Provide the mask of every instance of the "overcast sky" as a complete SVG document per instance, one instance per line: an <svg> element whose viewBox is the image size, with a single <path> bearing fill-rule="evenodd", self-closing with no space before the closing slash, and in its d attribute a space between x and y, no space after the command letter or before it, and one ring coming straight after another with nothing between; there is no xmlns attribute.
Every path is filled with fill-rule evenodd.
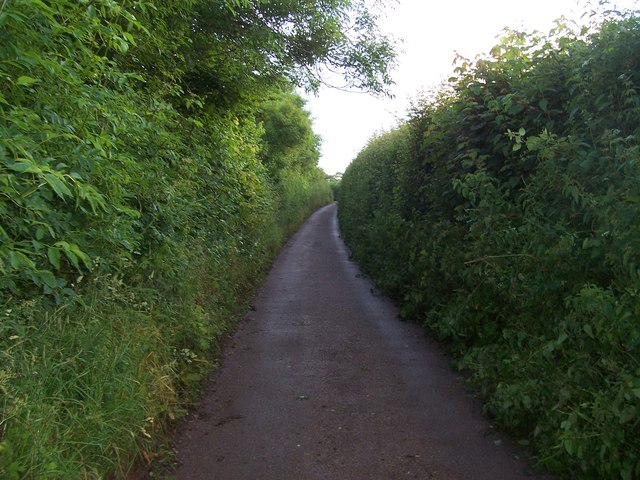
<svg viewBox="0 0 640 480"><path fill-rule="evenodd" d="M510 0L400 0L395 7L390 7L380 20L381 30L401 40L398 67L391 73L396 85L391 89L395 99L379 99L363 93L349 93L323 87L317 97L309 96L307 106L314 120L314 129L322 138L322 155L319 165L328 174L342 172L373 135L391 128L404 118L411 99L416 98L420 92L432 89L451 76L456 52L468 58L487 52L496 44L502 30L507 27L548 32L554 25L554 20L563 15L577 20L584 11L587 2L574 0L540 0L532 1ZM615 4L624 7L638 7L638 0L617 0Z"/></svg>

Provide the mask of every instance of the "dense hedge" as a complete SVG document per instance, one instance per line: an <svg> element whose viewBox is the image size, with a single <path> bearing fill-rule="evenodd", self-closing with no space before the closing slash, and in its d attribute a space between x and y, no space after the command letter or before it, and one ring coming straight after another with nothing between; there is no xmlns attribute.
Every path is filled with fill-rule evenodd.
<svg viewBox="0 0 640 480"><path fill-rule="evenodd" d="M451 348L459 368L466 368L486 399L487 412L529 446L541 465L570 478L640 478L640 29L640 16L628 14L609 20L590 32L573 33L561 25L547 36L509 32L488 58L459 63L457 74L437 97L415 108L406 124L373 140L350 165L342 180L339 212L342 231L356 258L378 283L398 299L406 316L420 319Z"/></svg>
<svg viewBox="0 0 640 480"><path fill-rule="evenodd" d="M0 477L9 480L21 478L122 478L136 461L155 464L167 425L183 412L205 372L214 364L217 344L261 278L282 241L312 210L331 201L331 190L317 164L319 146L303 103L283 76L272 70L269 78L251 77L243 69L255 68L244 59L224 62L226 69L211 67L240 42L229 34L205 37L206 27L194 27L208 18L197 10L218 7L217 15L242 20L242 8L252 9L250 2L144 1L67 1L11 0L0 2ZM290 160L270 169L277 157L265 145L274 134L274 98L284 102L295 117L295 134L284 143L305 159L305 163Z"/></svg>

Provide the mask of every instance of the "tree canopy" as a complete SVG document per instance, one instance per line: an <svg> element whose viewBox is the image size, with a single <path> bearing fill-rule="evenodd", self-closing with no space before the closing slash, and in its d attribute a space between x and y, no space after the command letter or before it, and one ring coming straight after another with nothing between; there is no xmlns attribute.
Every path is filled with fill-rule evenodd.
<svg viewBox="0 0 640 480"><path fill-rule="evenodd" d="M261 121L264 129L262 157L265 164L272 174L287 168L299 168L304 170L316 165L320 154L319 150L320 138L313 131L312 124L309 113L304 108L304 99L293 93L285 91L278 93L261 105L258 111L258 117Z"/></svg>
<svg viewBox="0 0 640 480"><path fill-rule="evenodd" d="M146 24L153 25L153 31L126 54L126 65L137 72L156 76L162 83L175 82L179 91L206 97L209 103L225 108L244 102L253 95L259 96L283 80L312 91L322 84L322 73L328 70L342 75L348 87L361 89L377 94L383 94L392 82L389 72L394 63L395 51L390 39L381 35L376 24L378 18L364 0L228 0L174 0L149 8L147 2L130 1L130 10L148 17Z"/></svg>

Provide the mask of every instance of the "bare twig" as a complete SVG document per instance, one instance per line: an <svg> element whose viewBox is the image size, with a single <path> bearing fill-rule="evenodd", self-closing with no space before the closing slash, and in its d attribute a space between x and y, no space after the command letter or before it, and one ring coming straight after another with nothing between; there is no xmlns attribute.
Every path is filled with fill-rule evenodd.
<svg viewBox="0 0 640 480"><path fill-rule="evenodd" d="M503 258L520 257L527 257L532 259L537 260L537 258L531 255L527 254L508 254L504 255L489 255L465 262L464 265L470 265L483 262L487 262L491 260Z"/></svg>

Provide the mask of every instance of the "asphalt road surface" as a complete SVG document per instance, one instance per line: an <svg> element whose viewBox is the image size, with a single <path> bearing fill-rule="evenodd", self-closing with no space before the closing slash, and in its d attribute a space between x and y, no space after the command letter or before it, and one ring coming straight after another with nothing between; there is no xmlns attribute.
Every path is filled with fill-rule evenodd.
<svg viewBox="0 0 640 480"><path fill-rule="evenodd" d="M204 397L197 412L180 433L177 444L179 465L174 477L178 480L275 480L475 479L500 480L542 478L531 471L519 450L512 442L495 432L488 421L482 417L480 404L470 396L460 377L450 369L447 360L419 326L400 321L393 303L376 293L369 281L362 277L339 236L335 203L316 211L283 248L249 312L226 347L221 366L206 387Z"/></svg>

